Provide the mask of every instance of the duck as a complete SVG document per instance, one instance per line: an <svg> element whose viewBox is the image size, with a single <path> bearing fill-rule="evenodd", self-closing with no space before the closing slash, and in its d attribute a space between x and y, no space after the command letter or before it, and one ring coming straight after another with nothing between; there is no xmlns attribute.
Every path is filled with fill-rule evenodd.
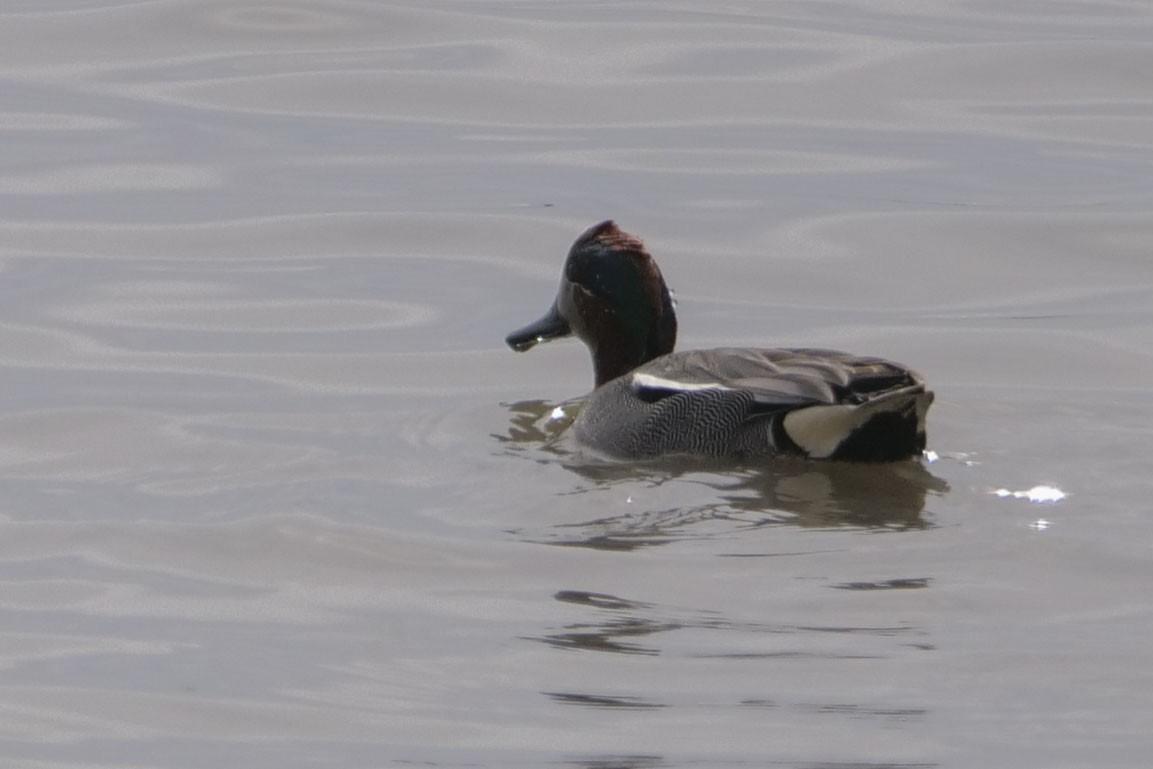
<svg viewBox="0 0 1153 769"><path fill-rule="evenodd" d="M566 258L556 299L543 317L507 335L506 344L518 353L561 337L576 336L590 349L596 387L586 398L570 429L578 446L609 459L642 460L683 455L745 461L789 455L824 461L893 462L920 458L926 448L926 416L934 397L921 375L901 364L886 359L817 348L766 349L734 347L675 352L677 324L673 298L658 266L640 238L621 230L612 219L589 228L575 240Z"/></svg>

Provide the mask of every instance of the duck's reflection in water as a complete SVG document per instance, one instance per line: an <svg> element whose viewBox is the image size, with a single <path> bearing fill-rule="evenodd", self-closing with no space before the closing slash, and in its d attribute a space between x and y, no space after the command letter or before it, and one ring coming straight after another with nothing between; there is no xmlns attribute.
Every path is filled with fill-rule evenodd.
<svg viewBox="0 0 1153 769"><path fill-rule="evenodd" d="M557 601L583 608L587 616L532 639L566 651L706 659L752 660L809 660L824 664L906 658L932 649L922 628L910 625L797 624L732 618L719 611L657 605L606 594L564 589L553 596ZM926 707L903 702L856 702L795 699L795 694L783 698L761 696L712 701L712 707L775 708L858 719L880 719L888 722L918 720L927 714ZM608 691L585 688L574 690L550 690L541 692L557 704L630 710L654 709L688 704L702 706L687 692L666 693L621 691L619 681L601 682ZM695 640L686 646L685 636Z"/></svg>
<svg viewBox="0 0 1153 769"><path fill-rule="evenodd" d="M787 456L737 466L693 458L672 458L651 464L585 462L565 445L564 435L576 409L571 403L558 406L541 401L527 401L509 405L512 416L507 436L495 436L510 448L530 452L539 460L559 463L583 480L570 494L586 494L626 488L631 484L647 489L671 483L691 484L695 492L683 495L684 504L664 509L632 510L552 527L547 534L524 531L526 538L557 544L619 550L650 546L684 538L712 536L715 532L778 525L813 527L855 527L900 530L927 528L923 515L928 496L946 492L949 486L915 461L873 464L821 462ZM706 494L695 493L702 487L712 490Z"/></svg>
<svg viewBox="0 0 1153 769"><path fill-rule="evenodd" d="M782 457L755 466L705 465L697 458L643 465L583 462L562 439L576 409L534 401L511 405L512 418L507 435L496 436L510 453L567 470L548 476L576 478L554 497L557 506L540 526L514 532L525 540L576 547L628 550L671 542L712 538L745 539L751 531L773 526L842 527L899 531L923 529L926 499L948 487L918 463L870 464L824 463ZM567 588L554 593L554 599L572 608L570 620L526 638L564 652L614 657L800 661L817 665L859 664L861 660L905 659L934 649L924 629L908 623L836 621L817 613L801 619L732 616L719 609L664 605L598 592ZM620 680L593 678L578 685L545 689L540 693L556 704L622 712L654 712L679 706L778 710L786 717L872 719L889 724L922 719L928 711L918 703L811 698L784 687L781 691L747 692L739 697L704 700L689 691L630 687ZM827 583L821 588L860 592L926 589L932 580L915 574L883 580ZM653 769L664 764L658 756L593 756L573 766ZM770 555L764 553L728 552L719 555ZM604 513L585 521L591 507Z"/></svg>
<svg viewBox="0 0 1153 769"><path fill-rule="evenodd" d="M636 655L658 656L663 654L658 637L664 634L684 630L717 632L718 646L679 653L698 658L742 658L872 659L890 657L896 649L925 649L923 630L910 626L869 625L863 626L797 624L729 619L716 610L694 610L629 600L606 594L575 590L561 590L553 596L559 602L586 607L591 613L587 621L572 623L555 632L533 639L561 649ZM755 652L725 648L724 639L737 635L777 638L776 642ZM861 639L851 648L846 648L841 639L849 636ZM837 638L835 642L824 644L819 639L825 636Z"/></svg>
<svg viewBox="0 0 1153 769"><path fill-rule="evenodd" d="M684 627L684 622L647 616L654 607L650 604L622 599L611 595L573 590L564 590L555 594L555 599L561 602L585 606L603 611L598 612L601 621L571 624L561 631L537 639L557 648L656 656L660 651L654 646L647 646L637 642L651 635Z"/></svg>
<svg viewBox="0 0 1153 769"><path fill-rule="evenodd" d="M674 765L667 762L662 756L652 755L606 755L570 760L559 765L576 769L661 769Z"/></svg>

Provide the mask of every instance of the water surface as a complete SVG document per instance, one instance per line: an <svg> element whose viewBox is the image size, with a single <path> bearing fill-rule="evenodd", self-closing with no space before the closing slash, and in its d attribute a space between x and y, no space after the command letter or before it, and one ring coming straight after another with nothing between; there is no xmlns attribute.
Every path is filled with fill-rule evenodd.
<svg viewBox="0 0 1153 769"><path fill-rule="evenodd" d="M1153 724L1151 439L1153 362L1153 14L1145 2L724 3L414 2L9 1L0 12L0 366L0 765L15 767L399 766L478 767L1134 767L1147 765ZM933 463L876 469L783 461L759 468L579 466L541 446L551 408L588 390L592 367L575 341L513 355L501 339L548 306L568 243L587 226L608 216L645 238L677 295L683 348L728 344L829 346L896 358L924 372L938 394L929 422ZM1036 486L1061 490L1059 501L1029 501Z"/></svg>

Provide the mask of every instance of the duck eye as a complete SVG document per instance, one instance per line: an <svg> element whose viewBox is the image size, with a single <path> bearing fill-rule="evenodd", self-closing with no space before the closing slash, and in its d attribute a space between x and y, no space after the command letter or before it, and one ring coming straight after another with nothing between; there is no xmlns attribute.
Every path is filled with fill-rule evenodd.
<svg viewBox="0 0 1153 769"><path fill-rule="evenodd" d="M644 285L642 277L633 260L620 254L611 252L607 253L602 252L581 260L570 273L570 280L587 292L611 304L618 306L636 302L639 295L643 295Z"/></svg>

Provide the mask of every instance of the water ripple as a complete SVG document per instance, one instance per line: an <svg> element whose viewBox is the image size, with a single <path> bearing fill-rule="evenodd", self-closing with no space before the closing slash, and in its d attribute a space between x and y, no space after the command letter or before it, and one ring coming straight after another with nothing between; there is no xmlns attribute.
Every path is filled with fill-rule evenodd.
<svg viewBox="0 0 1153 769"><path fill-rule="evenodd" d="M404 4L315 0L7 0L0 11L0 137L0 364L4 378L0 418L0 762L12 767L377 765L647 767L926 767L1002 755L1028 765L1136 766L1149 752L1149 471L1153 96L1148 85L1153 20L1147 0L1005 2L974 0L587 4L443 0ZM978 458L911 470L798 466L758 469L589 468L540 446L557 432L538 418L591 385L586 351L571 342L519 359L502 346L503 334L548 305L568 243L585 226L611 216L645 237L678 295L682 346L819 344L875 352L922 368L938 392L929 438L940 455ZM1071 495L1043 512L988 495L1049 480Z"/></svg>

